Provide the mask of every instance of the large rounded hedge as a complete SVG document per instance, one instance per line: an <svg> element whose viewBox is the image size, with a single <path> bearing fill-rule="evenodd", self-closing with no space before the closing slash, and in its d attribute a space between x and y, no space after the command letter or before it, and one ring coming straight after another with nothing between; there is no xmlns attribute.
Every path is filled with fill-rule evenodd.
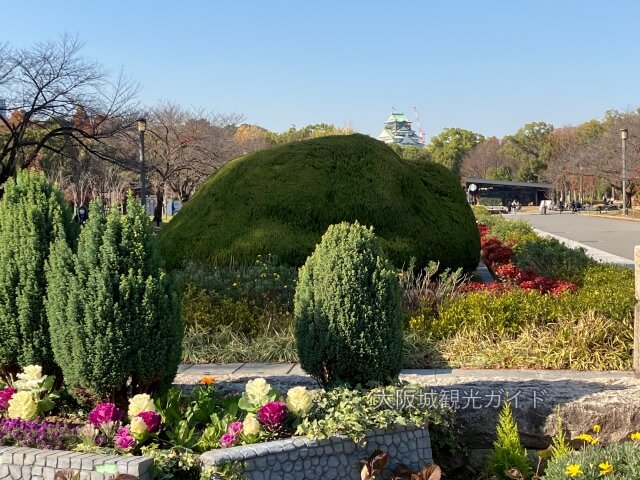
<svg viewBox="0 0 640 480"><path fill-rule="evenodd" d="M345 221L373 226L387 254L396 266L407 265L414 256L419 267L434 259L444 267L474 269L479 261L479 238L473 215L459 183L447 169L434 163L403 161L386 145L365 135L332 136L284 145L236 158L210 177L184 206L182 210L160 233L160 246L169 267L176 267L188 260L220 265L232 261L253 262L259 254L272 254L285 264L302 265L329 226Z"/></svg>

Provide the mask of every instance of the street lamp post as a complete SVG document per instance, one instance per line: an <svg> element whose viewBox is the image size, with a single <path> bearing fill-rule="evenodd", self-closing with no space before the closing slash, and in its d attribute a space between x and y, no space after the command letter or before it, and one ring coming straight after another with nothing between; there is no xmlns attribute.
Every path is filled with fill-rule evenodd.
<svg viewBox="0 0 640 480"><path fill-rule="evenodd" d="M139 145L140 167L140 200L146 215L146 169L144 151L144 136L146 128L146 121L143 117L137 120L137 128L139 132Z"/></svg>
<svg viewBox="0 0 640 480"><path fill-rule="evenodd" d="M622 143L622 195L623 209L623 213L626 217L628 215L627 200L626 174L626 141L628 137L628 129L620 129L620 135Z"/></svg>

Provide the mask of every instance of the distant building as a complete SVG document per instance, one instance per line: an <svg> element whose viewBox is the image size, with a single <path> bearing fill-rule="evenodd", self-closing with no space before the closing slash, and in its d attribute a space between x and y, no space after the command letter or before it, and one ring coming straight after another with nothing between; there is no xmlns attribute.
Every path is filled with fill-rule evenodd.
<svg viewBox="0 0 640 480"><path fill-rule="evenodd" d="M8 110L6 104L6 100L0 98L0 117L4 118L6 119L8 115Z"/></svg>
<svg viewBox="0 0 640 480"><path fill-rule="evenodd" d="M412 129L411 122L404 113L392 112L389 118L388 118L382 131L378 136L378 140L382 141L387 144L396 144L406 146L424 147L424 144L418 134Z"/></svg>
<svg viewBox="0 0 640 480"><path fill-rule="evenodd" d="M470 203L475 204L502 206L506 206L515 200L522 205L539 205L542 200L552 199L553 185L548 183L538 183L492 180L466 177L463 183Z"/></svg>

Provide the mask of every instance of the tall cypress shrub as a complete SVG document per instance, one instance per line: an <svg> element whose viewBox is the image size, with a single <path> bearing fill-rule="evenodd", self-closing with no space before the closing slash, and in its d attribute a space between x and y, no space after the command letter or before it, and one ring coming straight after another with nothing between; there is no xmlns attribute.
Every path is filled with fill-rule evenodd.
<svg viewBox="0 0 640 480"><path fill-rule="evenodd" d="M391 264L385 257L372 229L346 222L330 226L313 253L301 269L294 300L297 348L302 368L317 379L325 386L342 383L365 385L369 382L389 383L398 377L402 362L402 329L399 284Z"/></svg>
<svg viewBox="0 0 640 480"><path fill-rule="evenodd" d="M64 242L71 238L72 224L71 215L58 188L47 181L43 174L26 171L18 172L17 179L6 182L4 195L0 204L0 370L5 374L16 373L22 365L39 364L49 373L55 370L49 338L49 331L44 302L46 294L45 263L48 256L51 242L58 237Z"/></svg>
<svg viewBox="0 0 640 480"><path fill-rule="evenodd" d="M62 369L66 384L98 397L122 401L126 395L141 393L162 393L172 384L180 359L183 330L178 293L172 280L161 268L157 247L148 218L139 203L129 196L126 215L122 215L115 209L105 216L97 203L90 205L89 219L79 237L77 253L73 253L64 242L58 242L53 246L47 274L49 285L47 308L51 330L51 341L55 358Z"/></svg>

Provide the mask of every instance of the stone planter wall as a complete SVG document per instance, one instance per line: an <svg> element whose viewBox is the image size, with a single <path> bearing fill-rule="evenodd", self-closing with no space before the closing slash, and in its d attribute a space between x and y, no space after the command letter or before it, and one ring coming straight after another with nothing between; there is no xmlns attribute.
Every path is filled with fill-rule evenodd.
<svg viewBox="0 0 640 480"><path fill-rule="evenodd" d="M17 447L0 447L0 479L8 479L15 480L22 479L45 480L52 480L56 471L60 470L69 469L80 473L80 480L105 480L112 479L118 472L133 475L143 480L148 480L148 470L152 463L150 458L138 456L112 456L56 450L45 450Z"/></svg>
<svg viewBox="0 0 640 480"><path fill-rule="evenodd" d="M248 480L311 480L349 478L360 478L361 466L358 461L367 457L375 450L379 449L389 454L389 468L393 469L397 464L404 464L417 470L426 464L433 462L428 428L397 427L387 431L374 431L366 436L366 446L358 446L346 437L333 437L329 439L318 441L309 440L302 437L209 451L201 455L202 466L214 468L230 462L241 462L245 465L244 474Z"/></svg>

